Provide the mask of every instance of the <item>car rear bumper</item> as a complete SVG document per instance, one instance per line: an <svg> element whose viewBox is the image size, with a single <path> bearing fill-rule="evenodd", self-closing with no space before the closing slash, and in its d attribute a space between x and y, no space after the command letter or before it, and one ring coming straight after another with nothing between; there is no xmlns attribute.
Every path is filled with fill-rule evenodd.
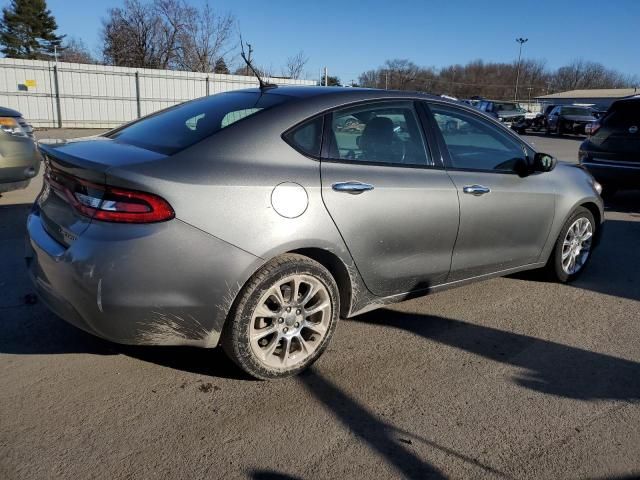
<svg viewBox="0 0 640 480"><path fill-rule="evenodd" d="M587 125L591 122L568 122L564 123L563 128L566 132L568 132L576 134L585 134L586 125Z"/></svg>
<svg viewBox="0 0 640 480"><path fill-rule="evenodd" d="M602 161L587 159L583 159L581 163L586 168L597 181L605 185L632 188L640 188L640 163L636 162L614 161Z"/></svg>
<svg viewBox="0 0 640 480"><path fill-rule="evenodd" d="M42 301L56 314L73 325L102 338L124 344L217 346L226 316L241 285L262 261L258 258L178 220L150 225L124 225L93 222L84 234L69 247L62 246L46 232L36 207L28 217L26 255L30 276Z"/></svg>

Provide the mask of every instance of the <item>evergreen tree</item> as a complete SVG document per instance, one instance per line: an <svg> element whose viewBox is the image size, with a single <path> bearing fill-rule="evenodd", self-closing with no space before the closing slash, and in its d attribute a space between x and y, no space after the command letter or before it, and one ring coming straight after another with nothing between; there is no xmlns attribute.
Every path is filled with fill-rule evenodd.
<svg viewBox="0 0 640 480"><path fill-rule="evenodd" d="M56 35L57 24L51 12L47 7L45 0L11 0L10 6L3 8L2 22L0 26L0 50L6 57L28 59L50 59L54 53L54 47L60 50L60 45L64 36Z"/></svg>
<svg viewBox="0 0 640 480"><path fill-rule="evenodd" d="M222 57L220 57L215 63L214 69L214 73L223 74L229 74L230 72L226 64L226 63Z"/></svg>

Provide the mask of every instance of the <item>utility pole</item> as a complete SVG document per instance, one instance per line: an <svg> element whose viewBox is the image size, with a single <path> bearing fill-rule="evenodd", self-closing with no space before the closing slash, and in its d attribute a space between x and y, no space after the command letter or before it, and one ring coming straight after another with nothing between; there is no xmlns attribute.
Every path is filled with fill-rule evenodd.
<svg viewBox="0 0 640 480"><path fill-rule="evenodd" d="M324 70L324 86L328 86L328 69L325 65Z"/></svg>
<svg viewBox="0 0 640 480"><path fill-rule="evenodd" d="M521 63L521 57L523 44L527 42L529 40L526 38L517 38L516 41L520 44L519 49L519 54L517 68L517 73L515 87L515 91L514 100L517 101L518 93L518 87L520 71Z"/></svg>
<svg viewBox="0 0 640 480"><path fill-rule="evenodd" d="M385 70L385 90L388 90L388 70Z"/></svg>

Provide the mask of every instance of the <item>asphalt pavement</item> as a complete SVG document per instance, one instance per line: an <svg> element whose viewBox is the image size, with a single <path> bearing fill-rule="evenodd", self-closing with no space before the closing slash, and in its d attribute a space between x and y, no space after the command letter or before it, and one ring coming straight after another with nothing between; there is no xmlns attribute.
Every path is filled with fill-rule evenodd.
<svg viewBox="0 0 640 480"><path fill-rule="evenodd" d="M577 479L638 478L640 468L640 193L621 194L607 209L605 234L585 274L573 285L551 284L530 273L491 280L390 306L340 323L328 350L309 372L283 381L261 382L248 379L217 350L119 346L90 336L56 318L41 305L24 301L32 291L23 263L24 221L38 188L37 182L28 190L0 197L0 479L98 478L204 478L303 479L352 478L494 478ZM528 137L539 149L575 162L579 138ZM38 133L42 137L74 134L52 131Z"/></svg>

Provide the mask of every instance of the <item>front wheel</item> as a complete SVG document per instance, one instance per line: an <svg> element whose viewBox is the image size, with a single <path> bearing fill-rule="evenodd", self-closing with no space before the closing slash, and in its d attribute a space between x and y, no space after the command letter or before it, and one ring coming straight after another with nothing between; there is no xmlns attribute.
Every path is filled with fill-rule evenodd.
<svg viewBox="0 0 640 480"><path fill-rule="evenodd" d="M555 279L563 283L571 282L581 274L591 256L594 236L597 229L593 215L589 210L583 207L578 207L565 223L556 242L553 252L547 265L548 270Z"/></svg>
<svg viewBox="0 0 640 480"><path fill-rule="evenodd" d="M326 268L307 257L295 254L287 254L270 261L256 273L242 290L223 332L222 345L228 356L245 372L258 379L272 379L295 375L309 366L323 353L336 327L339 313L339 295L336 282Z"/></svg>

